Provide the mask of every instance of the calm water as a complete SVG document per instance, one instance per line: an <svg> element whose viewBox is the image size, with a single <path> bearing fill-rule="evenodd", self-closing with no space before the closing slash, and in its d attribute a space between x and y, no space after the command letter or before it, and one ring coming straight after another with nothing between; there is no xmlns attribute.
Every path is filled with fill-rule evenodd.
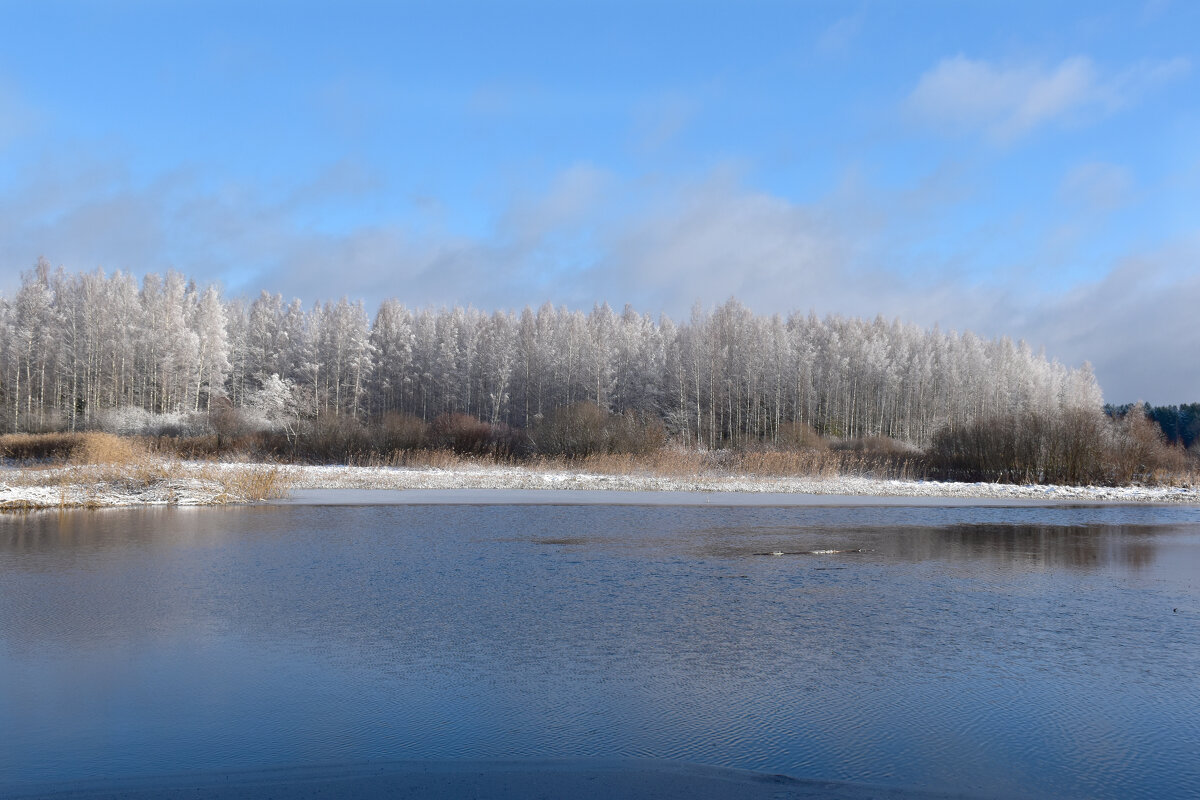
<svg viewBox="0 0 1200 800"><path fill-rule="evenodd" d="M0 519L0 791L59 780L366 760L555 757L658 757L822 778L1003 796L1184 797L1200 795L1200 508L1037 508L436 506L282 507L113 511Z"/></svg>

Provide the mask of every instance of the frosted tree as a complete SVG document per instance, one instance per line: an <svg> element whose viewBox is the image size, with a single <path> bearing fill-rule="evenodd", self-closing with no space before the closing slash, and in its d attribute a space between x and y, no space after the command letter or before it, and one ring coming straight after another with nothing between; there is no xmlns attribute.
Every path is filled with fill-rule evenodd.
<svg viewBox="0 0 1200 800"><path fill-rule="evenodd" d="M48 338L54 327L53 297L49 282L49 263L40 258L32 274L22 274L22 285L13 302L12 316L13 326L12 330L14 359L11 382L13 389L13 425L16 430L22 429L20 418L23 410L27 421L25 427L40 426L45 397L45 379L51 348Z"/></svg>
<svg viewBox="0 0 1200 800"><path fill-rule="evenodd" d="M374 401L371 407L374 411L383 412L399 410L405 407L406 394L412 383L410 372L413 361L414 338L411 313L396 300L388 299L381 304L370 332L370 343L375 359L375 365L370 386Z"/></svg>
<svg viewBox="0 0 1200 800"><path fill-rule="evenodd" d="M283 329L284 315L283 299L281 295L272 295L264 291L251 303L248 313L246 335L246 356L248 373L260 380L271 374L278 374L286 370L282 362L286 352Z"/></svg>
<svg viewBox="0 0 1200 800"><path fill-rule="evenodd" d="M199 411L202 390L207 393L206 407L213 395L225 395L226 378L231 368L229 357L229 348L226 313L218 290L213 286L209 286L200 297L194 312L194 323L197 344L196 365L196 386L193 410Z"/></svg>
<svg viewBox="0 0 1200 800"><path fill-rule="evenodd" d="M326 304L322 314L322 323L317 342L320 361L325 365L324 376L325 406L336 414L358 415L363 391L371 368L371 352L369 320L361 302L352 303L344 297L336 303Z"/></svg>
<svg viewBox="0 0 1200 800"><path fill-rule="evenodd" d="M310 306L264 292L248 302L224 298L215 286L200 288L179 273L147 274L140 285L127 273L68 273L42 260L23 276L14 296L0 299L0 401L6 429L84 428L101 423L148 430L157 414L201 416L219 395L250 413L263 404L263 388L286 386L298 421L319 411L360 419L397 410L429 420L451 410L524 428L564 406L587 401L611 412L659 416L673 437L692 446L716 448L777 440L782 426L798 422L831 437L890 436L924 446L940 428L960 429L982 419L1012 415L1057 416L1076 410L1098 412L1102 394L1088 365L1072 370L1026 344L893 322L795 313L785 318L757 316L734 299L710 310L697 306L685 323L597 304L588 313L550 306L489 313L462 307L410 311L397 300L384 300L371 321L362 303L344 299Z"/></svg>
<svg viewBox="0 0 1200 800"><path fill-rule="evenodd" d="M262 429L282 431L293 443L299 429L302 404L298 397L297 387L290 381L282 379L277 373L262 378L261 387L248 397L247 404L250 419Z"/></svg>
<svg viewBox="0 0 1200 800"><path fill-rule="evenodd" d="M483 323L483 333L480 339L480 357L483 380L482 395L488 407L488 419L493 424L503 421L508 410L512 380L516 358L516 344L517 336L516 325L510 316L501 312L496 312Z"/></svg>

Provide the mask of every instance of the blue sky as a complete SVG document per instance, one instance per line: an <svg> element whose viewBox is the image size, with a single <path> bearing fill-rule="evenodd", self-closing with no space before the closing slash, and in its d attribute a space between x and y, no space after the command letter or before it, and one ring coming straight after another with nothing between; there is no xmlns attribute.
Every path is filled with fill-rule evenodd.
<svg viewBox="0 0 1200 800"><path fill-rule="evenodd" d="M8 287L41 255L72 270L183 271L249 296L264 288L304 299L396 296L410 305L468 303L487 308L556 302L589 309L598 300L682 318L696 301L711 305L734 294L759 312L808 311L890 317L1029 340L1067 363L1093 362L1108 400L1200 401L1200 129L1200 4L1161 1L1128 3L748 2L370 3L0 2L0 284Z"/></svg>

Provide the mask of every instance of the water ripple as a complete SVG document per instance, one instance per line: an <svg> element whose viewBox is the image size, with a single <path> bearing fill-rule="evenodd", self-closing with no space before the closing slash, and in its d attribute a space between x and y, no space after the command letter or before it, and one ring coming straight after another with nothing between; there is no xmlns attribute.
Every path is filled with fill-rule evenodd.
<svg viewBox="0 0 1200 800"><path fill-rule="evenodd" d="M820 778L983 794L1067 797L1187 797L1200 782L1200 616L1171 612L1200 606L1200 516L1194 508L880 508L392 507L388 506L72 514L0 522L0 675L21 677L0 682L0 729L23 731L0 746L0 777L11 782L370 759L601 757L665 758Z"/></svg>

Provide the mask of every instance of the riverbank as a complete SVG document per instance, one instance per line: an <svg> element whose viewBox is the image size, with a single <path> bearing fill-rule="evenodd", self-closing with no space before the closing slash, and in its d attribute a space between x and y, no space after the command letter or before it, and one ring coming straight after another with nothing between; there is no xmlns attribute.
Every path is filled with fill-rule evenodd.
<svg viewBox="0 0 1200 800"><path fill-rule="evenodd" d="M670 502L671 495L724 496L756 496L755 503L789 504L790 497L954 500L1200 504L1200 488L1163 486L1072 486L965 483L888 479L851 475L788 476L717 474L682 476L649 473L610 474L554 468L487 464L456 464L449 468L413 467L306 466L208 462L167 461L131 466L98 465L0 469L0 510L149 505L209 505L253 502L311 490L388 490L399 493L458 490L515 490L535 498L542 491L546 502L566 502L577 493L636 493ZM415 502L396 494L391 502ZM357 502L378 502L359 493Z"/></svg>
<svg viewBox="0 0 1200 800"><path fill-rule="evenodd" d="M469 489L718 493L876 497L887 498L959 498L1009 500L1054 500L1116 502L1200 503L1200 488L1156 486L1095 487L942 482L918 480L879 479L867 476L799 476L731 475L668 476L642 473L620 475L493 465L446 469L324 466L283 467L290 489L361 489L428 490Z"/></svg>
<svg viewBox="0 0 1200 800"><path fill-rule="evenodd" d="M285 496L287 489L286 475L279 467L262 464L228 464L180 461L149 456L142 456L128 461L88 464L0 468L0 511L23 511L59 508L94 508L151 505L216 505L249 503Z"/></svg>

